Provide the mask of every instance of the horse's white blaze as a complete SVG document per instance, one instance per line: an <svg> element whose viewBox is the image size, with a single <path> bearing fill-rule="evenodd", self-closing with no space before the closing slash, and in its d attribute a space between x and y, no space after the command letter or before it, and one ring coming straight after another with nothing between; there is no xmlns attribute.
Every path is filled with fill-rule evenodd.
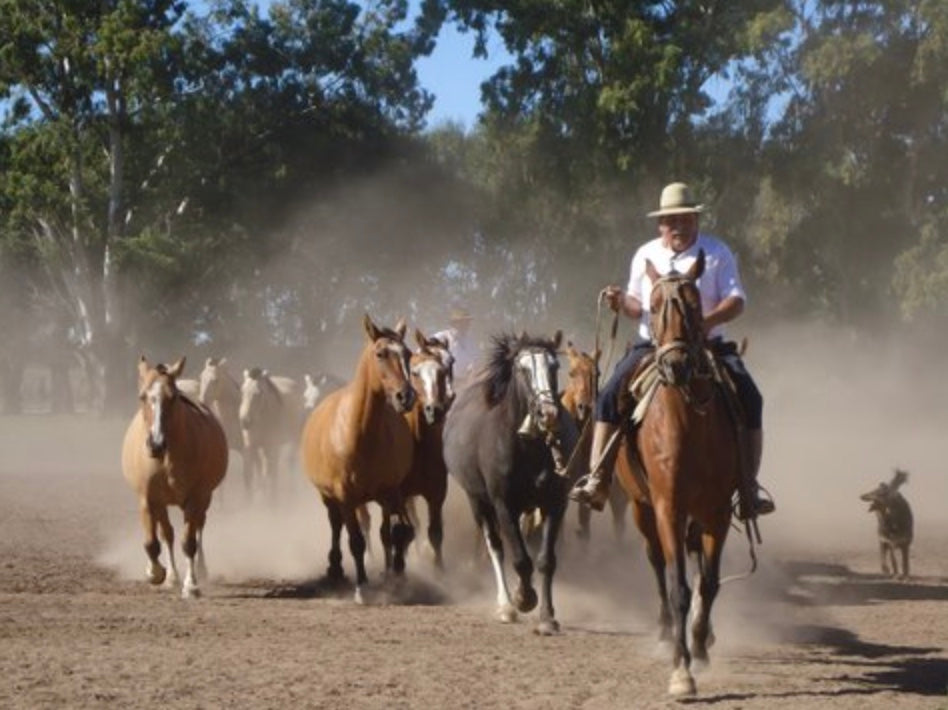
<svg viewBox="0 0 948 710"><path fill-rule="evenodd" d="M310 375L306 374L304 378L305 385L303 393L303 398L304 408L308 410L314 409L320 396L320 389L312 379Z"/></svg>
<svg viewBox="0 0 948 710"><path fill-rule="evenodd" d="M161 381L156 379L152 384L147 393L152 408L153 418L149 433L154 446L159 447L164 444L164 434L161 427L162 415L162 385Z"/></svg>
<svg viewBox="0 0 948 710"><path fill-rule="evenodd" d="M387 350L396 356L399 363L403 378L406 381L410 381L409 354L408 350L402 343L392 343L386 346Z"/></svg>
<svg viewBox="0 0 948 710"><path fill-rule="evenodd" d="M414 373L421 382L424 398L428 402L438 402L438 373L441 366L440 362L428 360L421 363L415 367Z"/></svg>

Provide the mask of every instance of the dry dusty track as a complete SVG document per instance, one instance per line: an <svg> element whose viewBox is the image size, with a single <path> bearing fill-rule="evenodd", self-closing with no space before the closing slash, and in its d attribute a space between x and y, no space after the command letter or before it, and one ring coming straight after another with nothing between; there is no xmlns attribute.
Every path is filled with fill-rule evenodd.
<svg viewBox="0 0 948 710"><path fill-rule="evenodd" d="M665 697L668 663L653 645L655 605L652 582L636 542L614 545L604 516L597 517L593 543L586 552L572 537L572 510L554 594L563 633L550 639L532 635L532 615L515 625L502 626L491 619L493 595L488 569L470 561L470 516L453 491L448 519L448 574L436 579L418 553L409 558L409 582L397 594L383 586L373 564L374 601L361 608L319 583L327 554L325 514L312 490L298 478L285 481L278 501L251 508L243 501L238 478L229 479L209 515L206 548L213 578L203 599L185 602L167 589L153 589L140 580L145 565L134 502L121 477L117 462L123 423L64 417L0 417L0 708L158 707L471 708L645 708L678 706ZM916 578L904 583L878 577L872 521L855 498L829 523L824 499L791 495L787 481L774 473L768 481L783 494L781 511L765 524L760 571L750 580L725 586L714 614L718 643L712 650L712 669L698 678L699 696L687 704L712 708L948 708L948 527L934 501L916 504L920 532L913 554ZM727 566L732 573L747 564L741 537L730 540ZM886 467L848 483L854 494L887 476ZM918 475L905 492L915 502L927 494Z"/></svg>

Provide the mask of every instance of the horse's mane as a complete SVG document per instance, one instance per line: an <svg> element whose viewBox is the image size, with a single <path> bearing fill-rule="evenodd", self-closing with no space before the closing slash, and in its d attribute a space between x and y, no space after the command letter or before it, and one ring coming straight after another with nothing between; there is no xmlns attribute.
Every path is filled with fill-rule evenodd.
<svg viewBox="0 0 948 710"><path fill-rule="evenodd" d="M491 346L486 365L481 376L486 400L489 407L495 406L502 401L506 394L513 377L513 367L514 359L520 350L531 347L542 348L555 354L557 347L555 340L529 336L526 332L518 336L507 333L491 335Z"/></svg>

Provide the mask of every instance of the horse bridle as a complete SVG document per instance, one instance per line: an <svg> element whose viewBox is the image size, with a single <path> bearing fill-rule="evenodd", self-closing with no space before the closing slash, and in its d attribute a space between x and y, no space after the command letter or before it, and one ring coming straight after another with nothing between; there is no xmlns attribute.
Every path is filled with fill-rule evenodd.
<svg viewBox="0 0 948 710"><path fill-rule="evenodd" d="M524 349L518 354L516 359L518 366L525 370L529 370L532 374L530 386L530 400L528 406L528 411L534 425L543 435L552 433L544 423L541 410L545 407L557 408L557 399L551 381L546 375L549 369L547 365L549 354L545 349ZM540 372L544 375L541 382Z"/></svg>
<svg viewBox="0 0 948 710"><path fill-rule="evenodd" d="M652 288L659 289L662 296L662 307L657 315L658 327L655 326L654 319L650 320L650 327L653 341L656 345L655 360L661 384L679 388L688 402L700 408L708 402L695 402L688 387L694 378L709 379L711 374L700 321L696 322L694 310L687 307L683 294L683 289L690 281L685 275L674 271L654 281ZM684 326L684 337L677 337L661 344L661 339L668 327L673 309L679 313ZM668 356L679 352L683 353L690 365L684 378L677 376Z"/></svg>

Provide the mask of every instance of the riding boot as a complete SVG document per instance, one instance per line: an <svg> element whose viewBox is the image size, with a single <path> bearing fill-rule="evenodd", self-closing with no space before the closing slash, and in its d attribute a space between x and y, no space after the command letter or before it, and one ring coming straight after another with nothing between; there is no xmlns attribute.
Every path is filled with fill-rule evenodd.
<svg viewBox="0 0 948 710"><path fill-rule="evenodd" d="M570 499L589 505L593 510L602 511L607 502L621 437L616 435L618 425L597 420L594 424L590 456L590 473L581 477L572 488L569 494Z"/></svg>
<svg viewBox="0 0 948 710"><path fill-rule="evenodd" d="M771 498L762 498L760 487L757 480L762 457L763 438L762 429L752 429L747 431L750 459L750 485L752 496L751 502L755 516L764 515L775 512L775 504Z"/></svg>

